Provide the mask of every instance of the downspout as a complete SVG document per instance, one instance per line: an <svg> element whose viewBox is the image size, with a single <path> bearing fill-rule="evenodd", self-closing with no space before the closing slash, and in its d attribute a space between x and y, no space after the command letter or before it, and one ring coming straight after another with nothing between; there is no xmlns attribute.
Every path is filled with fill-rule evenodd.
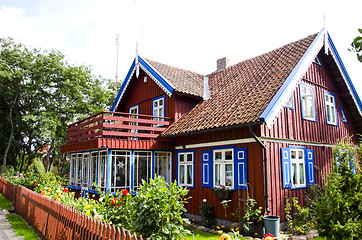
<svg viewBox="0 0 362 240"><path fill-rule="evenodd" d="M260 144L263 149L264 155L264 163L265 167L264 170L265 188L265 202L266 210L268 214L270 213L269 204L268 187L268 176L267 159L267 150L265 144L257 137L253 131L251 126L249 126L249 132L256 141L257 142Z"/></svg>

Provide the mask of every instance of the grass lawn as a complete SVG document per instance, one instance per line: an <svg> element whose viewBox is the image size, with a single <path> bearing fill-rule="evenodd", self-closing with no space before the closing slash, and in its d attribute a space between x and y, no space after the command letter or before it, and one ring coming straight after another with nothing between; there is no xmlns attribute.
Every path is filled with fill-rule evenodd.
<svg viewBox="0 0 362 240"><path fill-rule="evenodd" d="M24 240L38 240L37 236L33 230L29 227L19 215L15 214L6 214L5 216L9 221L9 222L12 226L14 231L17 232L17 236L24 236ZM1 193L0 195L0 210L9 209L11 209L11 204Z"/></svg>

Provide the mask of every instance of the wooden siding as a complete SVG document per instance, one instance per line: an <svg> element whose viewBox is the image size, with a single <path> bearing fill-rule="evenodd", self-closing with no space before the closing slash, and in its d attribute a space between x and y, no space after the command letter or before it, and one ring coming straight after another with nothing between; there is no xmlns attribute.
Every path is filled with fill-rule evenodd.
<svg viewBox="0 0 362 240"><path fill-rule="evenodd" d="M284 208L286 201L287 197L297 197L298 201L301 205L305 204L304 198L305 194L308 190L308 188L300 189L282 189L282 178L281 147L287 147L291 144L268 142L266 144L267 148L268 168L268 179L269 207L271 211L271 214L280 216L282 219L282 221L285 221L285 215ZM330 171L330 162L332 158L332 148L329 147L305 146L306 149L313 149L314 155L314 162L315 166L314 170L315 176L315 180L316 184L322 184L324 178ZM292 144L295 146L304 146L302 145Z"/></svg>
<svg viewBox="0 0 362 240"><path fill-rule="evenodd" d="M338 143L341 139L347 136L354 136L354 142L358 143L357 131L351 115L346 111L347 107L342 97L345 93L339 91L331 75L330 75L325 67L314 64L313 63L306 73L302 80L302 82L314 87L317 122L302 119L300 93L299 84L293 92L294 109L284 108L281 111L279 116L270 129L265 125L262 126L261 131L262 136L283 139L287 139L320 143L334 144ZM324 90L335 94L337 114L338 126L329 125L326 121L326 114L324 98ZM341 117L341 104L348 120L348 123L343 123Z"/></svg>
<svg viewBox="0 0 362 240"><path fill-rule="evenodd" d="M138 80L134 74L125 93L120 102L116 111L128 112L130 106L138 105L139 109L139 114L153 115L153 111L152 100L156 98L165 95L165 117L170 117L172 122L178 119L185 113L195 106L201 99L201 98L189 96L180 93L176 91L173 92L171 97L170 97L142 70L140 68L140 74ZM147 81L145 84L144 79L147 75Z"/></svg>
<svg viewBox="0 0 362 240"><path fill-rule="evenodd" d="M246 197L246 190L238 190L232 191L232 199L227 210L227 216L225 219L225 210L222 208L220 199L214 197L214 191L210 187L201 187L201 151L211 150L211 147L201 147L199 148L195 148L194 165L195 177L194 188L188 188L189 192L188 196L192 197L186 205L186 208L189 213L200 214L200 210L199 208L203 199L207 199L208 202L214 206L214 213L216 218L222 219L235 220L231 215L231 213L235 213L240 203L243 207L243 201L239 201L237 200ZM263 167L262 156L263 152L261 146L256 142L241 144L233 144L236 148L247 147L248 181L253 189L253 198L257 200L258 206L264 207L264 196ZM206 143L227 140L235 139L250 138L249 132L249 128L236 128L238 129L224 131L212 132L187 136L180 138L175 138L176 146L198 143ZM174 154L174 166L176 166L176 154ZM174 168L174 177L176 173L177 168ZM231 145L225 145L226 148Z"/></svg>

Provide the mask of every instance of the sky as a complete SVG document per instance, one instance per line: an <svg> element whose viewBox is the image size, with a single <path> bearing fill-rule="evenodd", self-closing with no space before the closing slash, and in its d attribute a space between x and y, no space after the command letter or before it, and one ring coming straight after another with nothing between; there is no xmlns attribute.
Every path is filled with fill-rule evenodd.
<svg viewBox="0 0 362 240"><path fill-rule="evenodd" d="M69 64L91 66L93 74L114 79L117 71L119 80L123 80L127 73L136 54L136 46L138 42L138 54L142 57L202 74L207 74L216 70L216 60L227 56L232 64L251 58L320 31L324 26L328 31L361 98L362 96L362 63L358 62L355 54L348 51L354 38L359 35L357 28L362 28L361 5L359 0L333 1L308 0L298 1L262 0L254 1L232 0L185 0L179 1L167 0L29 0L0 0L0 37L12 37L16 41L30 47L46 50L55 49L63 53ZM118 66L117 62L117 34L119 35Z"/></svg>

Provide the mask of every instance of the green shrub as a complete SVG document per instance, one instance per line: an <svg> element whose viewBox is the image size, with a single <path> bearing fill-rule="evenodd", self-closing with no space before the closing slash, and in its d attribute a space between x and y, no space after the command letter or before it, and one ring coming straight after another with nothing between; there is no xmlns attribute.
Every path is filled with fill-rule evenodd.
<svg viewBox="0 0 362 240"><path fill-rule="evenodd" d="M200 208L201 218L202 216L202 222L203 226L207 227L211 227L214 223L214 216L213 205L208 203L206 199L203 199L199 208Z"/></svg>
<svg viewBox="0 0 362 240"><path fill-rule="evenodd" d="M326 185L324 186L322 195L316 199L315 210L316 214L317 226L320 235L328 238L329 239L360 239L362 232L362 176L361 170L356 162L355 153L355 149L350 144L340 144L334 151L335 158L332 161L332 172L328 175ZM361 164L361 156L359 153L359 164ZM358 150L361 154L361 144Z"/></svg>
<svg viewBox="0 0 362 240"><path fill-rule="evenodd" d="M182 224L184 221L188 222L188 220L182 218L182 213L186 211L183 204L186 203L185 196L189 193L187 189L177 186L176 182L170 184L166 183L162 177L158 177L148 183L143 182L137 194L133 199L134 200L133 211L134 215L133 230L141 235L145 238L147 237L151 239L182 239L189 231L185 229Z"/></svg>
<svg viewBox="0 0 362 240"><path fill-rule="evenodd" d="M28 169L26 174L29 176L41 176L45 174L45 167L43 163L40 159L34 159L33 163L30 165Z"/></svg>
<svg viewBox="0 0 362 240"><path fill-rule="evenodd" d="M298 203L296 197L290 197L292 198L287 198L285 206L286 219L288 230L292 233L300 234L304 234L306 232L315 228L315 224L311 209L307 206L305 207L301 207Z"/></svg>

